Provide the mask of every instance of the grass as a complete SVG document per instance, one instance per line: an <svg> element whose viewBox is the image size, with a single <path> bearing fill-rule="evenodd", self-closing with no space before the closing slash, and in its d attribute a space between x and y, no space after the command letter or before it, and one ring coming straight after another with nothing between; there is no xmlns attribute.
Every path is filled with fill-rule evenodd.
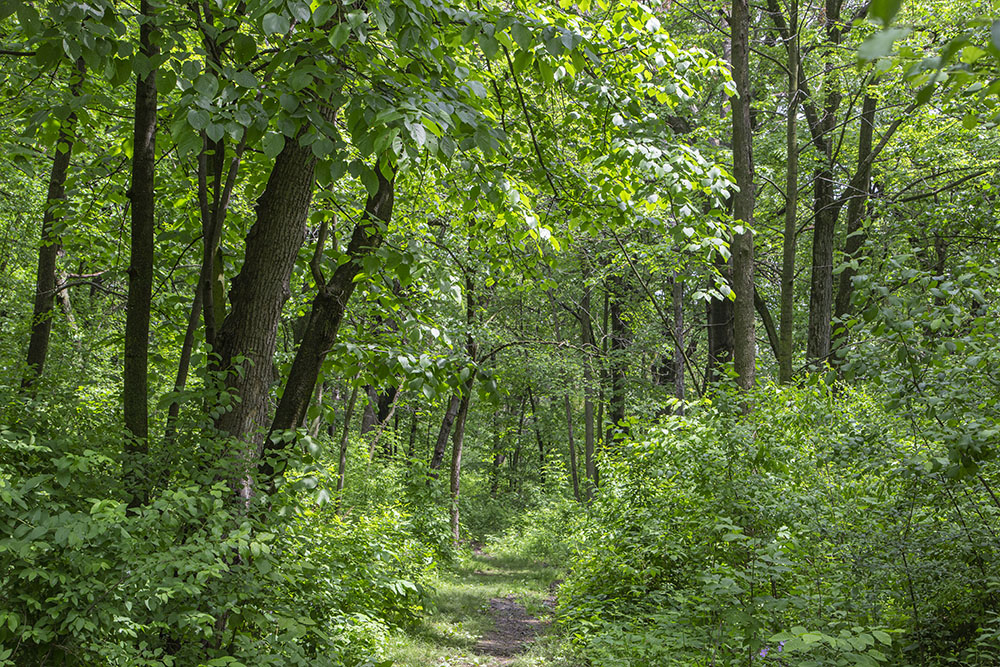
<svg viewBox="0 0 1000 667"><path fill-rule="evenodd" d="M514 660L506 662L491 656L476 655L474 649L479 639L494 628L489 603L492 598L502 598L513 595L529 614L543 620L550 620L551 611L544 601L551 595L551 586L559 577L559 571L550 565L514 556L497 556L467 553L452 568L437 575L428 613L420 623L405 633L397 632L390 638L386 656L398 667L462 667L508 665L512 667L534 667L544 665L569 665L558 657L558 644L553 638L542 636Z"/></svg>

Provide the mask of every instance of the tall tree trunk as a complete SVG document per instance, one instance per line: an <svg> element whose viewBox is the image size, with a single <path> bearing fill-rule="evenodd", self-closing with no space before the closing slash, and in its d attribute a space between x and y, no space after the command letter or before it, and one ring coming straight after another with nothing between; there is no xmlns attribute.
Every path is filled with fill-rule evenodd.
<svg viewBox="0 0 1000 667"><path fill-rule="evenodd" d="M835 199L833 176L833 148L832 133L836 124L836 114L842 96L833 81L828 81L828 92L825 99L822 116L819 120L821 153L814 177L814 224L807 357L812 360L821 360L829 357L832 331L831 323L833 300L833 263L835 230L840 208ZM839 17L842 0L826 0L826 26L827 41L834 49L840 40ZM828 62L825 67L828 80L833 76L833 62Z"/></svg>
<svg viewBox="0 0 1000 667"><path fill-rule="evenodd" d="M394 170L388 178L376 164L378 183L376 191L368 197L362 218L356 225L347 248L348 261L338 266L329 280L319 289L313 302L309 320L294 359L270 429L271 433L292 429L301 421L307 412L311 396L327 352L333 346L349 300L355 289L355 278L361 270L363 259L375 252L380 245L392 215L394 200ZM276 470L268 456L285 448L284 440L267 438L265 442L265 456L261 459L260 472L263 477L270 478Z"/></svg>
<svg viewBox="0 0 1000 667"><path fill-rule="evenodd" d="M734 173L739 190L734 197L734 221L737 226L734 230L732 250L734 305L734 364L739 386L745 391L753 387L755 379L756 346L754 294L754 244L752 230L755 199L752 147L751 100L749 65L750 39L749 30L750 18L748 0L732 0L732 67L737 96L732 100Z"/></svg>
<svg viewBox="0 0 1000 667"><path fill-rule="evenodd" d="M786 192L780 296L779 339L778 361L779 365L779 383L791 383L794 352L794 282L797 245L798 161L797 121L799 94L798 75L799 53L798 0L792 0L788 35L785 39L788 56L787 60L789 73L788 104L786 123Z"/></svg>
<svg viewBox="0 0 1000 667"><path fill-rule="evenodd" d="M257 202L255 222L247 236L244 263L239 274L233 279L229 295L231 309L219 330L216 343L219 369L225 371L228 390L239 397L232 410L220 415L215 424L219 430L245 442L244 461L248 468L256 457L267 420L269 391L275 377L273 361L282 307L290 295L290 277L305 236L306 221L312 197L316 159L310 147L301 145L297 137L288 139L277 157L264 190ZM239 474L238 493L246 498L252 493L249 476L244 472ZM235 367L239 359L243 359L240 373ZM311 384L307 396L311 397Z"/></svg>
<svg viewBox="0 0 1000 667"><path fill-rule="evenodd" d="M532 392L530 384L527 384L527 394L532 413L532 423L539 455L539 459L540 479L543 485L546 481L545 462L546 447L541 431L538 412L538 404Z"/></svg>
<svg viewBox="0 0 1000 667"><path fill-rule="evenodd" d="M450 490L451 496L450 521L454 542L458 542L460 538L459 498L462 454L466 424L476 372L471 372L463 387L462 396L454 427L452 458L450 473ZM470 363L476 364L478 356L478 346L471 332L478 306L474 291L473 276L467 271L465 275L466 319L467 334L466 339L466 350ZM468 232L471 239L471 224Z"/></svg>
<svg viewBox="0 0 1000 667"><path fill-rule="evenodd" d="M77 117L75 113L70 113L60 126L56 142L54 157L48 184L46 205L43 217L38 257L34 303L27 357L27 367L21 383L22 389L28 389L42 375L48 352L52 323L52 311L57 289L57 271L56 266L61 247L59 230L60 222L66 211L62 210L66 200L65 187L68 169L74 145ZM75 98L80 96L85 70L81 59L70 74L70 95Z"/></svg>
<svg viewBox="0 0 1000 667"><path fill-rule="evenodd" d="M858 161L860 172L858 182L852 181L847 194L850 198L847 204L847 235L844 252L844 260L848 262L860 259L860 252L865 242L862 223L871 188L872 171L870 157L872 152L874 119L876 108L876 97L867 93L863 102L860 120L860 129L858 145ZM851 310L851 300L853 292L853 278L858 272L849 264L840 275L835 306L835 317L841 321ZM846 331L841 337L841 343L846 341Z"/></svg>
<svg viewBox="0 0 1000 667"><path fill-rule="evenodd" d="M575 500L580 501L581 499L578 476L577 458L573 430L573 418L570 398L568 392L564 397L564 404L567 421L567 433L569 452L569 464Z"/></svg>
<svg viewBox="0 0 1000 667"><path fill-rule="evenodd" d="M131 245L125 333L123 384L124 421L128 434L125 441L123 468L126 489L130 497L129 504L133 507L145 503L148 497L147 472L143 470L148 449L148 353L154 257L155 195L154 191L157 112L156 68L154 68L144 77L138 77L136 85L132 172L131 184L128 193L131 206ZM147 62L154 63L159 49L154 43L154 10L150 0L140 0L140 49Z"/></svg>

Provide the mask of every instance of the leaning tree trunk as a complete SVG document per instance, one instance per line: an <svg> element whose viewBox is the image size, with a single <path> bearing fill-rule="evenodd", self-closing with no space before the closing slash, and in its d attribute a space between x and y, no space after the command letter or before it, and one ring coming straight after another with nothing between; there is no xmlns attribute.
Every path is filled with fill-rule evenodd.
<svg viewBox="0 0 1000 667"><path fill-rule="evenodd" d="M394 171L386 178L380 166L375 165L378 182L377 191L368 197L364 214L355 227L347 249L348 261L338 266L329 280L321 285L313 302L309 320L293 362L270 428L270 434L296 428L306 415L319 374L327 354L335 342L349 300L356 286L355 278L361 271L363 259L376 251L380 244L392 214L394 199ZM270 478L278 470L268 456L278 452L286 446L283 439L266 438L259 469L263 478Z"/></svg>
<svg viewBox="0 0 1000 667"><path fill-rule="evenodd" d="M430 469L432 472L432 476L436 476L435 471L441 468L451 430L460 406L461 398L459 394L453 394L450 399L444 414L435 445L430 463Z"/></svg>
<svg viewBox="0 0 1000 667"><path fill-rule="evenodd" d="M452 459L450 473L450 521L453 538L457 544L460 538L459 505L461 464L466 422L471 399L472 389L475 379L476 373L472 371L463 386L462 397L456 418L453 439ZM474 286L471 274L466 273L465 279L466 293L466 325L469 330L466 343L466 350L470 363L476 364L478 354L478 346L471 332L471 328L476 314L477 305L474 293Z"/></svg>
<svg viewBox="0 0 1000 667"><path fill-rule="evenodd" d="M154 257L154 226L155 200L154 187L157 108L156 68L143 77L137 78L135 102L132 178L128 194L131 206L131 245L125 338L123 382L124 421L128 434L125 442L123 468L126 489L130 496L130 507L145 503L148 494L147 473L143 469L148 448L148 353ZM140 38L141 52L151 62L155 60L159 49L153 42L154 10L150 0L140 0Z"/></svg>
<svg viewBox="0 0 1000 667"><path fill-rule="evenodd" d="M75 113L70 113L61 125L56 142L55 153L48 185L46 206L43 216L38 258L34 304L27 358L27 367L21 383L22 389L28 389L42 375L47 356L52 324L53 305L57 289L57 274L56 265L61 246L57 229L60 219L65 213L62 209L66 200L65 185L74 143L77 117ZM80 95L84 74L84 66L81 59L71 74L70 93L74 98Z"/></svg>

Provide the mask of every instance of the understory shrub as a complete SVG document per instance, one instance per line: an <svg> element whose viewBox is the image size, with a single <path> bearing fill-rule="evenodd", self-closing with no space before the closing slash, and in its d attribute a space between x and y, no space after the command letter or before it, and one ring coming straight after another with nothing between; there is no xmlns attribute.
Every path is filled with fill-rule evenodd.
<svg viewBox="0 0 1000 667"><path fill-rule="evenodd" d="M924 442L911 422L890 418L869 395L844 389L837 397L825 388L770 387L752 395L753 412L745 418L739 406L699 408L645 430L601 458L601 488L572 541L576 546L569 575L559 594L559 617L583 656L603 667L654 665L837 665L996 664L998 646L996 524L1000 515L991 491L997 470L985 465L977 477L954 479L942 474L932 460L941 455L933 443Z"/></svg>

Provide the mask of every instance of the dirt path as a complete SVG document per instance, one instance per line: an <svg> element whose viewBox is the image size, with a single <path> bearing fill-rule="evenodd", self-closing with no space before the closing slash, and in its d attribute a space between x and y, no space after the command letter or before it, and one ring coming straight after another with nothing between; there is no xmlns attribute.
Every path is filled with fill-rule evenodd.
<svg viewBox="0 0 1000 667"><path fill-rule="evenodd" d="M489 602L490 613L494 622L494 629L479 639L474 649L476 655L491 656L496 659L491 664L500 665L508 665L512 663L515 656L525 652L547 625L548 621L544 621L529 614L525 608L516 601L516 596L510 595L504 598L492 598ZM554 606L554 599L546 599L546 607Z"/></svg>
<svg viewBox="0 0 1000 667"><path fill-rule="evenodd" d="M419 626L408 633L393 635L386 653L396 667L531 667L562 664L551 655L551 642L544 641L545 631L550 623L554 606L554 583L559 572L546 564L515 558L503 558L479 552L439 576L429 614Z"/></svg>

